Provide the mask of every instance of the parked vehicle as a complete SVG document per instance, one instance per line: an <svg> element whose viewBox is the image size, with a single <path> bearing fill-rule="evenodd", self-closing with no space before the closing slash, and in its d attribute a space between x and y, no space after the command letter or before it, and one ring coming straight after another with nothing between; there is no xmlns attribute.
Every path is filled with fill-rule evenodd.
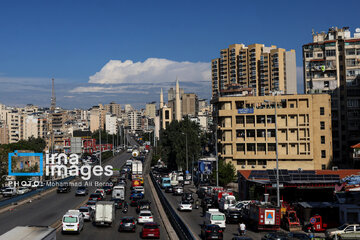
<svg viewBox="0 0 360 240"><path fill-rule="evenodd" d="M138 218L138 223L140 224L144 223L153 222L153 216L151 212L152 211L146 210L142 210L144 211L140 211Z"/></svg>
<svg viewBox="0 0 360 240"><path fill-rule="evenodd" d="M329 229L325 231L325 237L329 239L335 239L335 236L340 236L340 239L360 239L360 225L358 224L344 224L337 228L335 228Z"/></svg>
<svg viewBox="0 0 360 240"><path fill-rule="evenodd" d="M31 236L31 240L55 240L56 238L56 229L51 227L43 226L18 226L13 228L5 233L1 235L1 239L12 240L25 240L30 239L27 237Z"/></svg>
<svg viewBox="0 0 360 240"><path fill-rule="evenodd" d="M151 223L145 223L143 226L141 233L141 237L143 238L152 237L150 238L155 238L159 239L160 237L160 231L159 226L158 224L154 222L149 222Z"/></svg>
<svg viewBox="0 0 360 240"><path fill-rule="evenodd" d="M97 225L107 225L111 226L115 219L115 210L114 203L110 201L99 201L101 202L97 202L95 208L95 214L94 223Z"/></svg>
<svg viewBox="0 0 360 240"><path fill-rule="evenodd" d="M282 224L283 228L291 232L294 231L300 231L301 229L301 227L299 219L297 216L296 211L292 210L287 210L283 216L282 219Z"/></svg>
<svg viewBox="0 0 360 240"><path fill-rule="evenodd" d="M85 195L83 196L88 195L88 188L84 186L79 186L81 187L78 187L75 193L76 196Z"/></svg>
<svg viewBox="0 0 360 240"><path fill-rule="evenodd" d="M84 227L84 215L78 210L68 210L68 212L63 216L62 221L62 232L73 232L80 233L80 232Z"/></svg>
<svg viewBox="0 0 360 240"><path fill-rule="evenodd" d="M30 189L26 187L19 187L17 190L17 194L20 195L24 194L30 191Z"/></svg>
<svg viewBox="0 0 360 240"><path fill-rule="evenodd" d="M192 206L191 202L187 201L188 200L184 200L180 202L178 206L178 210L181 211L192 211Z"/></svg>
<svg viewBox="0 0 360 240"><path fill-rule="evenodd" d="M6 188L2 193L3 197L12 197L17 195L17 192L16 188L10 187Z"/></svg>
<svg viewBox="0 0 360 240"><path fill-rule="evenodd" d="M80 207L79 210L84 216L84 220L87 221L91 221L93 219L94 215L94 210L89 206L90 207L84 206L82 207Z"/></svg>
<svg viewBox="0 0 360 240"><path fill-rule="evenodd" d="M218 209L210 209L205 213L204 220L204 225L211 224L219 225L219 227L224 228L226 227L226 219L225 214L221 213Z"/></svg>
<svg viewBox="0 0 360 240"><path fill-rule="evenodd" d="M66 193L71 191L71 187L68 185L60 185L59 187L58 185L57 192L58 193Z"/></svg>
<svg viewBox="0 0 360 240"><path fill-rule="evenodd" d="M270 203L265 202L261 203L255 202L247 205L243 208L242 212L242 216L246 222L256 230L261 230L276 231L280 230L280 226L281 220L280 222L281 215L280 208L275 206Z"/></svg>
<svg viewBox="0 0 360 240"><path fill-rule="evenodd" d="M123 217L122 219L121 217L120 224L118 230L120 232L124 231L128 231L135 232L136 230L136 226L137 220L133 217Z"/></svg>
<svg viewBox="0 0 360 240"><path fill-rule="evenodd" d="M223 239L223 230L218 226L220 225L210 224L203 224L201 230L201 234L200 234L202 239Z"/></svg>

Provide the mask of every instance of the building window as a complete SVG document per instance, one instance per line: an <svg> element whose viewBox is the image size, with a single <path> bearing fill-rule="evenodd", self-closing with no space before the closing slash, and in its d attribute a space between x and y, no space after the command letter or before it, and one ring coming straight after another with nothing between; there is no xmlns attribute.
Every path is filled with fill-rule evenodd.
<svg viewBox="0 0 360 240"><path fill-rule="evenodd" d="M325 136L321 136L321 144L325 144Z"/></svg>
<svg viewBox="0 0 360 240"><path fill-rule="evenodd" d="M236 116L236 124L244 124L244 116Z"/></svg>
<svg viewBox="0 0 360 240"><path fill-rule="evenodd" d="M328 88L329 86L329 81L324 81L324 87Z"/></svg>
<svg viewBox="0 0 360 240"><path fill-rule="evenodd" d="M321 130L325 130L325 123L326 122L322 121L320 123L320 128Z"/></svg>
<svg viewBox="0 0 360 240"><path fill-rule="evenodd" d="M255 151L255 144L247 144L247 151Z"/></svg>
<svg viewBox="0 0 360 240"><path fill-rule="evenodd" d="M326 169L326 165L324 164L322 164L322 170L325 170Z"/></svg>
<svg viewBox="0 0 360 240"><path fill-rule="evenodd" d="M326 158L326 150L321 150L321 158Z"/></svg>
<svg viewBox="0 0 360 240"><path fill-rule="evenodd" d="M326 49L325 54L327 57L331 56L335 56L336 55L336 51L334 50L327 50Z"/></svg>
<svg viewBox="0 0 360 240"><path fill-rule="evenodd" d="M294 108L294 104L290 104L290 108Z"/></svg>
<svg viewBox="0 0 360 240"><path fill-rule="evenodd" d="M306 58L312 58L313 56L313 52L306 52L305 55Z"/></svg>
<svg viewBox="0 0 360 240"><path fill-rule="evenodd" d="M324 115L324 107L320 107L320 115Z"/></svg>
<svg viewBox="0 0 360 240"><path fill-rule="evenodd" d="M244 152L245 150L245 144L241 143L240 144L236 144L237 148L237 151L240 152Z"/></svg>
<svg viewBox="0 0 360 240"><path fill-rule="evenodd" d="M322 58L323 56L323 54L322 53L318 53L317 56L318 58Z"/></svg>

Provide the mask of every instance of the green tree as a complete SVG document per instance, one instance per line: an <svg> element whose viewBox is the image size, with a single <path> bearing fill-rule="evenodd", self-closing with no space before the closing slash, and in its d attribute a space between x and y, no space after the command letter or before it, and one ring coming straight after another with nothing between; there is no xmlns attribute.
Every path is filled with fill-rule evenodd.
<svg viewBox="0 0 360 240"><path fill-rule="evenodd" d="M219 185L225 187L235 179L236 170L234 166L231 162L226 163L225 161L220 159L219 162ZM216 176L216 172L214 170L213 175L214 180Z"/></svg>
<svg viewBox="0 0 360 240"><path fill-rule="evenodd" d="M196 162L199 157L201 152L201 143L200 139L201 135L201 131L199 125L193 121L186 117L181 121L173 121L169 124L165 130L163 128L160 132L161 158L167 165L169 169L174 170L182 169L186 169L186 145L188 148L188 153L189 159L188 165L190 170L191 166L192 157L193 155Z"/></svg>

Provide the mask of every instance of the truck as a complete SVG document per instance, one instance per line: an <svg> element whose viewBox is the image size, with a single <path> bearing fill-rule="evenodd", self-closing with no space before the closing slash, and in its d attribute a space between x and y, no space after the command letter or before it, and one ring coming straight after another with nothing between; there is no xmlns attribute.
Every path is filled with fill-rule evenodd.
<svg viewBox="0 0 360 240"><path fill-rule="evenodd" d="M125 189L126 189L124 185L117 185L119 186L114 186L113 189L112 194L112 198L115 199L125 200Z"/></svg>
<svg viewBox="0 0 360 240"><path fill-rule="evenodd" d="M0 240L29 240L27 239L36 240L56 240L56 229L51 227L45 226L17 226L0 236Z"/></svg>
<svg viewBox="0 0 360 240"><path fill-rule="evenodd" d="M141 161L135 160L133 161L132 162L132 179L136 179L140 177L142 177L143 171L143 165Z"/></svg>
<svg viewBox="0 0 360 240"><path fill-rule="evenodd" d="M296 211L292 209L288 209L285 213L282 218L282 227L287 230L291 232L296 231L301 231L301 227L299 217L298 219Z"/></svg>
<svg viewBox="0 0 360 240"><path fill-rule="evenodd" d="M281 211L280 207L277 207L267 202L260 202L256 201L252 202L244 207L242 213L242 217L248 224L248 225L253 227L257 231L263 230L268 231L276 231L280 230L281 218Z"/></svg>
<svg viewBox="0 0 360 240"><path fill-rule="evenodd" d="M114 202L110 201L100 201L96 203L95 208L95 213L94 224L97 225L106 225L111 226L115 219L115 209Z"/></svg>

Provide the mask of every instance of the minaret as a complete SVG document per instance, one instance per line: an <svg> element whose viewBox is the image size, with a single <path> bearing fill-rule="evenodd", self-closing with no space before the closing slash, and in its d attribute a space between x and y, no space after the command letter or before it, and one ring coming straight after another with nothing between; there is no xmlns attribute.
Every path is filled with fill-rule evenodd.
<svg viewBox="0 0 360 240"><path fill-rule="evenodd" d="M161 87L160 99L160 103L159 108L162 109L164 104L163 95L163 90Z"/></svg>
<svg viewBox="0 0 360 240"><path fill-rule="evenodd" d="M181 121L181 108L180 97L180 93L179 82L177 78L176 81L176 86L175 103L175 120L180 121Z"/></svg>

